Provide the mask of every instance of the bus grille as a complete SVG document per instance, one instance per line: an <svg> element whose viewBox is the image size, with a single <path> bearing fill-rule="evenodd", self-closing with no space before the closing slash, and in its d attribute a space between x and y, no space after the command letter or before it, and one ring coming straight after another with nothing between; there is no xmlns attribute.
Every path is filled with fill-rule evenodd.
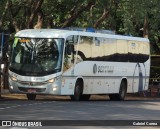
<svg viewBox="0 0 160 129"><path fill-rule="evenodd" d="M47 89L45 88L30 88L18 87L19 90L23 92L27 92L32 89L32 90L36 90L34 91L41 93L39 92L43 92Z"/></svg>
<svg viewBox="0 0 160 129"><path fill-rule="evenodd" d="M40 86L46 84L46 82L29 82L23 81L19 81L18 83L23 85L32 86Z"/></svg>

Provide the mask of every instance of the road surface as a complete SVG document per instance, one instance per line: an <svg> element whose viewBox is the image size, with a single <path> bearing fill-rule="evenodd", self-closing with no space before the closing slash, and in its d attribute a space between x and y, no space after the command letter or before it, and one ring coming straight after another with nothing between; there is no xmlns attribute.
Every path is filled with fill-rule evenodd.
<svg viewBox="0 0 160 129"><path fill-rule="evenodd" d="M57 97L58 98L51 96L52 97L45 96L47 97L40 97L35 101L28 101L24 96L20 98L16 98L4 97L6 98L0 100L0 120L35 120L39 121L48 120L78 120L76 121L83 120L114 120L128 120L132 120L130 121L139 120L141 123L141 120L160 120L160 98L156 99L152 98L153 99L133 98L129 98L129 97L124 101L111 101L105 96L97 98L93 98L89 101L84 101L76 102L70 101L70 99L69 98ZM128 126L121 127L113 126L84 126L86 127L80 126L56 126L53 128L64 129L62 128L69 129L79 129L83 128L92 129L90 128L101 129L108 128L112 129L117 128L128 129ZM30 127L0 127L0 129L27 129ZM146 127L142 126L137 127L141 129L146 128ZM156 126L147 127L149 129L154 127L155 128L159 128ZM136 126L132 126L129 128L137 128ZM40 127L43 128L50 128L46 126L44 127Z"/></svg>

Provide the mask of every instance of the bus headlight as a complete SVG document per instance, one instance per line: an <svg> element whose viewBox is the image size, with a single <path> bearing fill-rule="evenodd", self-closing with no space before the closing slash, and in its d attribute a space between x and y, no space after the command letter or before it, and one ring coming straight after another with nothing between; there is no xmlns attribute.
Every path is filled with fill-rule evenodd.
<svg viewBox="0 0 160 129"><path fill-rule="evenodd" d="M13 86L9 86L11 87L9 88L13 90Z"/></svg>
<svg viewBox="0 0 160 129"><path fill-rule="evenodd" d="M47 81L49 83L53 83L55 80L56 79L51 79Z"/></svg>
<svg viewBox="0 0 160 129"><path fill-rule="evenodd" d="M53 87L53 91L56 91L57 89L57 87Z"/></svg>
<svg viewBox="0 0 160 129"><path fill-rule="evenodd" d="M17 81L17 78L12 76L13 77L10 77L12 81Z"/></svg>

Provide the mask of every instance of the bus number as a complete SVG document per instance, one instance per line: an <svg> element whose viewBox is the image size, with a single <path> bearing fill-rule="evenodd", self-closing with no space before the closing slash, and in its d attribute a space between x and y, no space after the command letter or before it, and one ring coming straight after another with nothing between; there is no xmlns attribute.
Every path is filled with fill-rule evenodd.
<svg viewBox="0 0 160 129"><path fill-rule="evenodd" d="M114 67L112 66L98 66L98 73L102 73L113 72L114 71Z"/></svg>

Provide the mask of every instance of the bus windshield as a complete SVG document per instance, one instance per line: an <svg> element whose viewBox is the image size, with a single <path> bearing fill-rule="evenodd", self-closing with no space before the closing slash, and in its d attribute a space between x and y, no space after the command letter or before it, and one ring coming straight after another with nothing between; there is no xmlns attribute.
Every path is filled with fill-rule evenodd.
<svg viewBox="0 0 160 129"><path fill-rule="evenodd" d="M43 76L55 73L60 72L62 67L63 49L64 43L64 39L48 38L15 38L12 48L11 59L11 61L9 69L14 72L21 75L28 76Z"/></svg>

